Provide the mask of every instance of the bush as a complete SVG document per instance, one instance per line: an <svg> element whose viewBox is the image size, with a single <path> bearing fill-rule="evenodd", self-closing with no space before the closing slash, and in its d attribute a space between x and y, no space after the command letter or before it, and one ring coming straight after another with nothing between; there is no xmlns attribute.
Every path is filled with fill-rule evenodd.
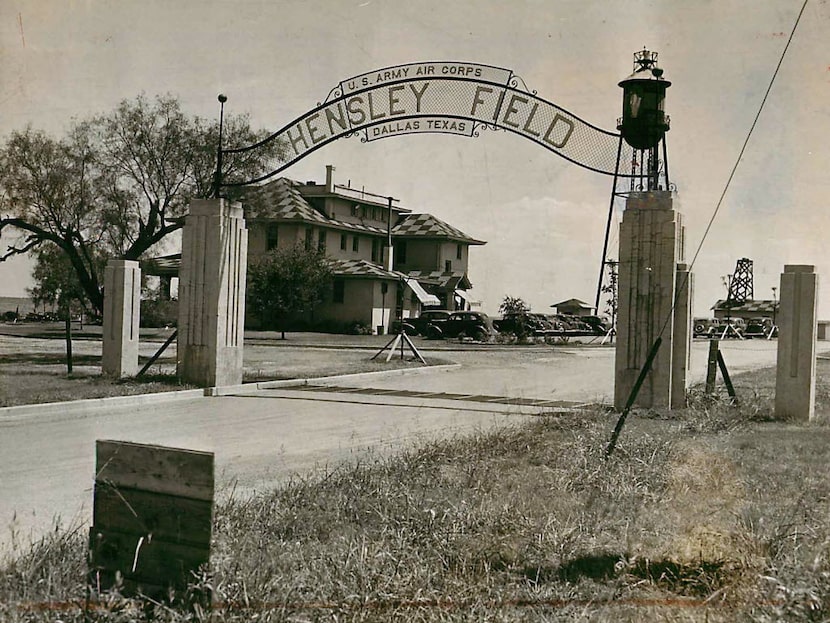
<svg viewBox="0 0 830 623"><path fill-rule="evenodd" d="M177 323L178 311L178 300L149 299L151 300L141 300L140 311L140 326L147 328L175 327Z"/></svg>

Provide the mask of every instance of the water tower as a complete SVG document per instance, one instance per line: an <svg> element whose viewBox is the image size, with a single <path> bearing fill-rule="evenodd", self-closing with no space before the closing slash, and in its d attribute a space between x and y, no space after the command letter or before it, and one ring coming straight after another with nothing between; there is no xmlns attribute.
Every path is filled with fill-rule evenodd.
<svg viewBox="0 0 830 623"><path fill-rule="evenodd" d="M618 121L620 153L627 144L631 170L622 172L628 162L617 162L617 176L629 178L627 191L618 192L615 179L609 215L610 224L615 197L624 198L625 202L619 233L617 344L615 360L615 406L621 410L627 403L646 408L679 408L685 406L690 341L692 277L685 259L683 218L675 206L675 195L669 181L665 136L669 128L669 118L665 113L665 95L670 83L657 63L657 53L644 49L634 54L634 72L618 84L623 90L622 116Z"/></svg>
<svg viewBox="0 0 830 623"><path fill-rule="evenodd" d="M634 149L634 160L632 164L632 173L638 173L637 177L632 177L632 190L661 190L669 188L667 154L664 134L669 130L670 121L669 116L665 114L665 100L666 90L672 84L664 76L664 72L657 64L658 53L644 49L634 54L634 70L632 74L620 82L619 86L623 88L623 104L622 117L617 120L617 127L626 143ZM659 156L659 149L661 145L663 154L662 165ZM661 185L661 171L663 180Z"/></svg>

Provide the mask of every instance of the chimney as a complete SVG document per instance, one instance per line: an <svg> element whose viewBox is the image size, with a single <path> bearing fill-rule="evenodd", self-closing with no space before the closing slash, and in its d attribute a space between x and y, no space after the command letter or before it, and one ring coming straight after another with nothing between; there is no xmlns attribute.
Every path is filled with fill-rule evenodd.
<svg viewBox="0 0 830 623"><path fill-rule="evenodd" d="M334 173L335 169L334 165L327 165L326 168L326 185L325 183L327 193L334 193Z"/></svg>

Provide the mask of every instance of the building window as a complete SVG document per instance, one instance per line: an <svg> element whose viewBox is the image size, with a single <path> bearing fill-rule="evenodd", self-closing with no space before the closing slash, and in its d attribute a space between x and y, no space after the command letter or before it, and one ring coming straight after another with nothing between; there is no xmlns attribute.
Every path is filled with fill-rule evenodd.
<svg viewBox="0 0 830 623"><path fill-rule="evenodd" d="M445 271L447 272L451 272L452 270L452 261L450 260L445 260Z"/></svg>
<svg viewBox="0 0 830 623"><path fill-rule="evenodd" d="M407 260L407 245L406 241L400 241L396 243L395 250L395 257L396 263L406 264Z"/></svg>
<svg viewBox="0 0 830 623"><path fill-rule="evenodd" d="M305 250L312 250L313 240L313 228L309 226L310 227L306 227L305 236Z"/></svg>
<svg viewBox="0 0 830 623"><path fill-rule="evenodd" d="M333 303L344 303L345 295L345 280L341 278L335 278L333 282Z"/></svg>
<svg viewBox="0 0 830 623"><path fill-rule="evenodd" d="M462 244L458 243L460 244L457 244L456 255L456 259L461 260L462 258Z"/></svg>
<svg viewBox="0 0 830 623"><path fill-rule="evenodd" d="M381 243L379 239L372 239L372 250L371 261L376 263L381 261L382 256Z"/></svg>
<svg viewBox="0 0 830 623"><path fill-rule="evenodd" d="M278 225L274 223L269 223L267 227L266 234L266 249L271 250L278 247Z"/></svg>
<svg viewBox="0 0 830 623"><path fill-rule="evenodd" d="M356 253L360 252L359 251L359 238L356 234L353 238L352 245L352 251Z"/></svg>
<svg viewBox="0 0 830 623"><path fill-rule="evenodd" d="M318 245L317 247L319 252L324 253L326 250L326 231L321 229L318 233Z"/></svg>
<svg viewBox="0 0 830 623"><path fill-rule="evenodd" d="M373 209L373 219L377 221L383 220L382 219L382 212L381 208L377 207L376 207L374 208Z"/></svg>
<svg viewBox="0 0 830 623"><path fill-rule="evenodd" d="M341 235L340 244L340 248L343 252L347 250L347 234L343 233Z"/></svg>

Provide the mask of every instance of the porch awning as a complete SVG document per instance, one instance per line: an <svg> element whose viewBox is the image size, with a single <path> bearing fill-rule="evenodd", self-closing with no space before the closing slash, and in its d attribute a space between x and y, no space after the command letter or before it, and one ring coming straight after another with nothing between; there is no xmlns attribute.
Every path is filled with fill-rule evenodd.
<svg viewBox="0 0 830 623"><path fill-rule="evenodd" d="M405 281L406 285L415 293L420 302L424 305L440 305L439 299L434 295L427 293L418 281L413 278L407 278Z"/></svg>

